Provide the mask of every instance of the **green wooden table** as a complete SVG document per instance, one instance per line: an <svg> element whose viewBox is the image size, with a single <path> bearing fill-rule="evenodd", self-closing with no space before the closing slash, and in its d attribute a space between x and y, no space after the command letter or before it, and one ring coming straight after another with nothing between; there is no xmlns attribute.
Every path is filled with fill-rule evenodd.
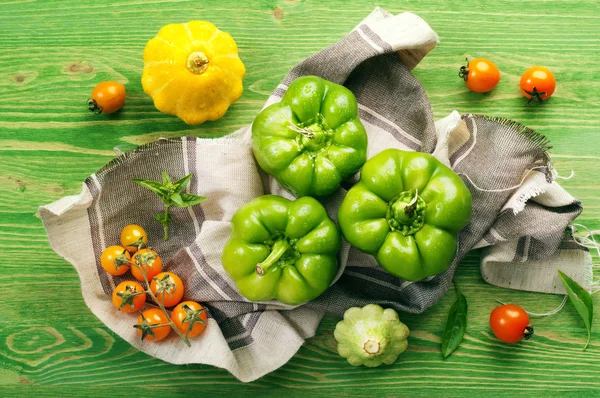
<svg viewBox="0 0 600 398"><path fill-rule="evenodd" d="M570 303L556 316L535 320L536 336L532 341L515 346L502 345L491 335L487 319L496 299L518 303L531 311L542 312L555 308L563 297L505 290L486 284L479 275L477 253L472 254L460 265L456 278L470 302L469 325L465 341L455 354L444 361L440 352L440 335L455 293L449 292L440 302L421 316L401 315L412 331L409 349L395 365L373 369L350 367L336 352L333 331L337 319L326 317L316 333L287 365L252 384L242 384L224 371L207 366L172 366L131 348L93 316L82 300L76 271L50 249L36 207L79 192L82 180L113 158L113 146L125 149L163 137L225 134L249 123L282 77L299 61L340 38L378 5L392 12L414 11L428 21L441 38L440 44L414 71L429 95L437 119L455 110L513 118L547 135L554 146L552 159L562 176L575 170L575 178L561 183L584 204L585 210L579 221L591 228L600 229L600 147L599 10L596 0L558 2L509 0L485 3L472 0L431 2L387 0L318 0L194 1L172 0L94 1L4 0L0 3L0 295L0 396L51 396L212 395L217 394L342 396L356 394L370 395L453 396L472 394L512 395L600 394L600 326L594 334L588 352L581 351L586 335L585 326ZM191 19L209 20L234 36L248 70L243 98L220 121L191 128L176 118L159 113L141 88L142 51L146 42L165 24L185 22ZM502 71L502 82L490 95L470 93L456 75L466 55L492 58ZM553 69L559 83L555 96L546 103L526 106L517 88L521 72L537 63ZM126 108L112 118L87 113L85 104L95 83L110 79L126 83L128 92Z"/></svg>

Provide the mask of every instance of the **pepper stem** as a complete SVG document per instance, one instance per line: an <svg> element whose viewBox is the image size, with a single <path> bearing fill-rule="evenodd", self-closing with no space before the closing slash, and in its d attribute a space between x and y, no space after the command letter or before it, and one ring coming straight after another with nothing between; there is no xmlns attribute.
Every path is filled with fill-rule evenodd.
<svg viewBox="0 0 600 398"><path fill-rule="evenodd" d="M288 124L288 128L310 139L314 138L315 134L314 131L304 127L300 127L292 123Z"/></svg>
<svg viewBox="0 0 600 398"><path fill-rule="evenodd" d="M373 355L379 353L380 349L380 345L378 341L371 340L367 340L364 344L363 348L365 352L371 355Z"/></svg>
<svg viewBox="0 0 600 398"><path fill-rule="evenodd" d="M404 212L407 217L412 217L413 214L416 209L417 205L418 193L418 189L416 189L414 198L410 201L404 209Z"/></svg>
<svg viewBox="0 0 600 398"><path fill-rule="evenodd" d="M297 141L298 145L303 149L314 152L318 151L328 145L331 140L333 133L332 129L329 127L327 122L321 114L317 114L315 117L307 121L297 124L289 122L288 128L298 134Z"/></svg>
<svg viewBox="0 0 600 398"><path fill-rule="evenodd" d="M284 254L290 247L290 244L285 239L281 239L276 241L272 248L271 252L266 259L256 265L255 271L259 276L263 276Z"/></svg>

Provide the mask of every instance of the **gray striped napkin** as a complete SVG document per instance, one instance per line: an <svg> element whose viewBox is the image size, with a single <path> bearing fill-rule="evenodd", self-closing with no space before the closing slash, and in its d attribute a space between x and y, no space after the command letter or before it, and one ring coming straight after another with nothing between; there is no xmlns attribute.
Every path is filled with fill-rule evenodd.
<svg viewBox="0 0 600 398"><path fill-rule="evenodd" d="M220 264L221 251L229 235L229 222L234 212L250 199L268 192L292 197L273 180L259 171L253 157L248 126L224 138L206 139L191 137L158 140L121 155L85 181L81 194L65 198L39 209L53 249L74 265L81 278L83 297L93 313L122 338L150 355L175 364L204 363L227 369L241 381L252 381L283 365L315 331L324 313L340 315L349 307L374 303L417 314L432 306L447 291L458 263L472 248L482 248L482 277L494 285L539 292L564 293L555 273L560 268L588 288L591 282L591 260L587 249L575 242L567 227L582 210L581 204L555 182L545 137L513 121L454 113L435 123L424 89L409 71L437 44L437 36L419 16L408 13L393 16L378 8L343 39L297 65L270 96L266 105L280 100L288 85L298 76L314 74L349 87L358 99L361 118L369 136L369 157L386 148L430 152L462 176L473 193L473 219L460 234L457 258L446 272L419 282L406 282L384 272L371 258L344 244L339 257L341 268L335 283L324 295L305 305L294 308L274 302L252 303L242 297ZM129 222L143 225L149 233L151 243L167 261L165 268L180 275L186 284L185 298L205 303L210 311L208 330L187 349L175 335L158 344L141 342L132 326L138 316L115 312L109 297L115 285L127 278L107 275L98 264L102 249L118 242L120 229ZM205 196L209 199L196 208L174 209L169 241L163 243L161 227L152 217L163 206L152 193L132 183L131 178L159 179L162 170L177 179L191 172L195 177L188 191ZM323 202L333 219L346 191L343 187Z"/></svg>

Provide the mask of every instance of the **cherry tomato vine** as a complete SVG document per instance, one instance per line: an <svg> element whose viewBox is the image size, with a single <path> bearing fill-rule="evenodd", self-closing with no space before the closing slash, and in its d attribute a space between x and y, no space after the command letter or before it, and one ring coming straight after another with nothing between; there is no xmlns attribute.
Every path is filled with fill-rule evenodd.
<svg viewBox="0 0 600 398"><path fill-rule="evenodd" d="M101 255L101 265L109 273L113 275L122 275L130 269L132 275L141 282L125 281L119 284L113 291L112 298L113 305L120 311L127 312L136 312L141 310L148 296L158 307L150 308L142 311L137 323L134 327L143 340L156 341L162 340L168 336L172 329L188 347L192 346L188 338L202 334L207 324L207 317L206 308L200 304L193 301L187 301L180 303L184 294L184 284L180 277L171 272L162 272L162 260L156 251L147 246L147 236L145 231L140 225L130 224L124 228L121 234L121 242L123 246L108 246ZM170 315L166 308L176 306ZM128 249L136 250L133 255L129 255Z"/></svg>

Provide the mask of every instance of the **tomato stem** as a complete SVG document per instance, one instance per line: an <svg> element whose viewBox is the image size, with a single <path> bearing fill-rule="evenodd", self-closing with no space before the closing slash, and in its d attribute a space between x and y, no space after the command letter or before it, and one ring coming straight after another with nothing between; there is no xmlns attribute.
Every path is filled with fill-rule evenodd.
<svg viewBox="0 0 600 398"><path fill-rule="evenodd" d="M461 78L466 82L468 80L468 76L469 72L468 65L469 63L468 58L465 58L467 65L463 65L460 69L458 75Z"/></svg>
<svg viewBox="0 0 600 398"><path fill-rule="evenodd" d="M176 326L169 315L164 305L164 303L158 300L151 290L145 270L145 267L139 267L144 279L146 286L146 291L151 297L154 302L158 305L169 321L168 325L175 331L188 347L192 347L187 336L182 333ZM163 300L164 302L164 294L163 296ZM167 326L166 324L161 326Z"/></svg>
<svg viewBox="0 0 600 398"><path fill-rule="evenodd" d="M90 111L98 115L102 113L102 107L100 107L94 99L88 99L87 104Z"/></svg>
<svg viewBox="0 0 600 398"><path fill-rule="evenodd" d="M126 263L131 262L127 258L125 254L125 252L123 252L117 257L113 259L113 262L115 266L116 271L117 270L122 266L126 266Z"/></svg>
<svg viewBox="0 0 600 398"><path fill-rule="evenodd" d="M523 333L523 338L524 340L528 340L532 337L534 333L534 329L533 326L529 325L525 328L525 329Z"/></svg>
<svg viewBox="0 0 600 398"><path fill-rule="evenodd" d="M533 100L540 102L543 102L543 98L542 97L548 93L544 92L539 92L536 87L533 87L533 91L529 92L531 91L524 90L530 97L527 103L528 104Z"/></svg>
<svg viewBox="0 0 600 398"><path fill-rule="evenodd" d="M141 249L146 247L146 245L143 241L144 235L142 235L138 240L128 245L134 247L139 251Z"/></svg>

